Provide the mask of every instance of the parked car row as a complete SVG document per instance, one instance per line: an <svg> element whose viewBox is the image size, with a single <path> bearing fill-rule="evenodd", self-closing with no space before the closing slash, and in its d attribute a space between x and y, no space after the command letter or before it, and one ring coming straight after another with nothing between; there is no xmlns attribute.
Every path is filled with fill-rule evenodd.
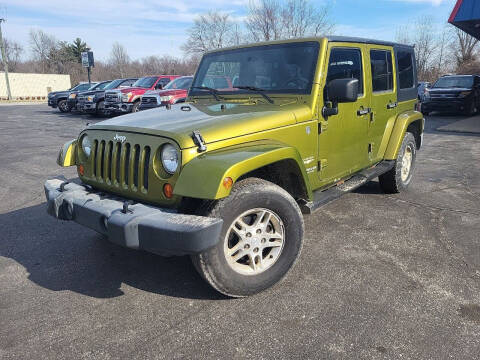
<svg viewBox="0 0 480 360"><path fill-rule="evenodd" d="M480 76L476 75L449 75L440 77L432 86L428 83L419 83L418 90L418 97L421 103L421 110L424 115L428 115L434 111L444 111L461 113L468 116L476 114L480 108Z"/></svg>
<svg viewBox="0 0 480 360"><path fill-rule="evenodd" d="M157 75L138 78L129 78L98 82L86 83L82 83L68 90L60 92L53 92L48 95L48 105L54 108L58 108L62 112L76 111L93 114L99 116L105 116L133 112L185 101L189 89L193 79L193 76L163 75Z"/></svg>

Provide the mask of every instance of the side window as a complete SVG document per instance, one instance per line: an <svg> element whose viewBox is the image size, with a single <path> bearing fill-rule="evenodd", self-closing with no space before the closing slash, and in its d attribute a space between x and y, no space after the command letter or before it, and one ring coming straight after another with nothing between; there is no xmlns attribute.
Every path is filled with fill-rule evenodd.
<svg viewBox="0 0 480 360"><path fill-rule="evenodd" d="M397 56L399 84L399 89L408 89L414 87L414 71L412 55L410 52L398 51Z"/></svg>
<svg viewBox="0 0 480 360"><path fill-rule="evenodd" d="M370 55L372 78L372 86L373 92L393 91L393 76L392 55L390 51L380 50L371 50Z"/></svg>
<svg viewBox="0 0 480 360"><path fill-rule="evenodd" d="M359 80L359 95L362 95L364 91L363 79L362 56L360 49L352 48L332 48L330 55L327 78L327 86L330 81L337 79L350 78L355 78Z"/></svg>

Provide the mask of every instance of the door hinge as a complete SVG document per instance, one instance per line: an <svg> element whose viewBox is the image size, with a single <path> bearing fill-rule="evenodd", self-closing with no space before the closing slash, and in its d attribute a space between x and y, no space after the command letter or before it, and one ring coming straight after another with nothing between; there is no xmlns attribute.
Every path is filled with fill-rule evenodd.
<svg viewBox="0 0 480 360"><path fill-rule="evenodd" d="M328 126L328 122L326 121L321 121L323 120L319 121L318 129L318 133L320 134L327 130Z"/></svg>
<svg viewBox="0 0 480 360"><path fill-rule="evenodd" d="M317 171L321 171L325 169L326 168L328 164L327 159L320 159L322 160L318 161Z"/></svg>

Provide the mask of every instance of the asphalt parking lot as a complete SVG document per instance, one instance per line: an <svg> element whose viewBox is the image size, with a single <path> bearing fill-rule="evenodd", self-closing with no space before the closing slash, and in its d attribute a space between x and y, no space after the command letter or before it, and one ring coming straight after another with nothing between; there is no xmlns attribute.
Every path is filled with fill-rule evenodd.
<svg viewBox="0 0 480 360"><path fill-rule="evenodd" d="M200 279L187 257L167 258L117 247L93 232L74 223L58 221L46 215L43 184L47 178L59 175L75 176L75 170L59 168L55 162L59 147L95 118L71 114L62 114L43 105L0 106L0 359L100 358L105 359L173 359L177 358L254 359L478 359L480 352L480 137L472 134L439 132L434 129L462 118L449 116L428 117L426 125L425 146L419 154L415 177L408 193L386 196L374 181L306 218L306 241L300 261L284 282L264 293L246 299L229 299L219 295Z"/></svg>

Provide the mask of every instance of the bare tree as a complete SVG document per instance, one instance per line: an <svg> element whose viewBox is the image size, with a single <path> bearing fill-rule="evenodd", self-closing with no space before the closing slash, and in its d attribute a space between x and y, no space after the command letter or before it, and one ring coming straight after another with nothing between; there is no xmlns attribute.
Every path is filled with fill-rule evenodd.
<svg viewBox="0 0 480 360"><path fill-rule="evenodd" d="M420 17L413 25L413 27L405 26L398 29L397 28L396 41L415 46L417 69L419 79L425 81L430 80L434 77L433 70L436 64L435 62L435 58L438 54L439 43L438 42L437 31L432 18L430 17Z"/></svg>
<svg viewBox="0 0 480 360"><path fill-rule="evenodd" d="M14 41L4 38L4 48L9 71L15 72L21 60L21 56L23 52L23 47L18 43ZM0 69L4 70L3 69L3 63L0 63Z"/></svg>
<svg viewBox="0 0 480 360"><path fill-rule="evenodd" d="M311 35L314 36L324 35L332 32L334 27L329 18L330 9L327 5L319 7L315 7L309 0L288 0L282 10L282 36L285 38L297 38Z"/></svg>
<svg viewBox="0 0 480 360"><path fill-rule="evenodd" d="M232 22L229 15L218 12L209 12L209 13L201 15L196 18L192 27L187 30L189 36L187 42L180 47L186 54L200 54L210 50L221 48L230 45L232 40L233 23Z"/></svg>
<svg viewBox="0 0 480 360"><path fill-rule="evenodd" d="M246 27L252 38L252 40L256 42L261 41L277 40L281 38L282 32L282 10L277 0L262 0L256 1L250 0L247 18L245 22Z"/></svg>
<svg viewBox="0 0 480 360"><path fill-rule="evenodd" d="M451 57L448 51L448 45L451 40L451 25L447 25L443 27L441 34L438 39L438 52L436 58L437 65L433 74L435 78L437 78L447 72L447 70L450 66L448 59Z"/></svg>
<svg viewBox="0 0 480 360"><path fill-rule="evenodd" d="M116 73L123 79L127 75L127 68L130 62L130 58L124 46L119 43L120 42L115 42L112 46L112 48L109 59L109 64L117 69Z"/></svg>
<svg viewBox="0 0 480 360"><path fill-rule="evenodd" d="M41 30L35 30L31 29L29 35L30 48L32 55L33 59L40 65L40 69L43 74L48 71L51 65L53 54L57 51L58 41L55 37L47 34Z"/></svg>
<svg viewBox="0 0 480 360"><path fill-rule="evenodd" d="M436 53L437 47L436 36L435 31L433 25L433 19L428 17L422 19L418 19L415 24L415 36L414 38L416 50L417 64L417 69L420 77L425 77L427 73Z"/></svg>
<svg viewBox="0 0 480 360"><path fill-rule="evenodd" d="M459 28L455 28L455 34L454 39L452 43L452 51L456 61L457 70L463 67L468 67L469 64L476 61L477 51L477 47L479 40L471 36Z"/></svg>
<svg viewBox="0 0 480 360"><path fill-rule="evenodd" d="M245 24L253 41L266 41L293 38L298 38L308 36L318 36L333 32L334 26L330 19L330 9L327 5L323 6L316 6L309 0L289 0L281 2L277 0L265 0L255 1L251 0L248 7L248 15Z"/></svg>

